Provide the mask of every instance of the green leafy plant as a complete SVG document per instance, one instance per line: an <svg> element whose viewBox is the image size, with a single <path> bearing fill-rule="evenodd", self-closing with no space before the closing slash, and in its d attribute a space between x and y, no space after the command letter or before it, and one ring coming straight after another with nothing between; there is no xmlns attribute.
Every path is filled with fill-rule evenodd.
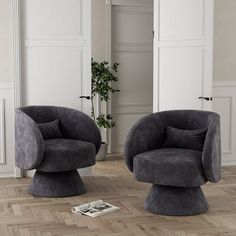
<svg viewBox="0 0 236 236"><path fill-rule="evenodd" d="M100 62L100 63L92 59L91 63L92 69L92 87L91 96L92 108L91 115L93 119L96 123L98 127L103 128L111 128L115 126L115 123L111 114L101 114L97 117L96 118L95 111L94 102L94 98L95 98L97 94L101 102L106 102L111 99L110 98L111 94L120 91L113 87L115 82L118 82L118 77L116 76L118 69L119 64L115 63L110 67L108 62L106 61Z"/></svg>

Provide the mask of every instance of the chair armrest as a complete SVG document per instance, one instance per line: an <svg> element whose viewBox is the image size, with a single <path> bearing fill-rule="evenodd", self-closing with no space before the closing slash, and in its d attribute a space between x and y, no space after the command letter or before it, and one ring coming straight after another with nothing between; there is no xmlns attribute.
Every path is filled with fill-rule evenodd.
<svg viewBox="0 0 236 236"><path fill-rule="evenodd" d="M73 139L75 139L89 142L94 144L96 148L96 154L99 150L101 145L101 135L99 130L95 123L89 116L84 113L80 111L68 108L61 107L57 107L57 116L60 121L60 126L62 134L64 138Z"/></svg>
<svg viewBox="0 0 236 236"><path fill-rule="evenodd" d="M202 161L204 172L206 177L210 182L214 183L219 181L221 176L221 146L220 125L220 117L218 114L214 113L210 120L210 122L208 128L204 145L202 157Z"/></svg>
<svg viewBox="0 0 236 236"><path fill-rule="evenodd" d="M127 137L126 140L124 152L125 156L126 163L130 171L133 171L133 160L136 155L152 150L157 149L162 147L165 140L165 125L160 118L157 113L156 114L152 114L145 117L138 121L132 128L129 132Z"/></svg>
<svg viewBox="0 0 236 236"><path fill-rule="evenodd" d="M39 166L43 159L44 153L44 142L40 131L35 122L27 115L18 109L16 109L15 112L15 156L16 166L20 168L25 170L29 170L37 168Z"/></svg>

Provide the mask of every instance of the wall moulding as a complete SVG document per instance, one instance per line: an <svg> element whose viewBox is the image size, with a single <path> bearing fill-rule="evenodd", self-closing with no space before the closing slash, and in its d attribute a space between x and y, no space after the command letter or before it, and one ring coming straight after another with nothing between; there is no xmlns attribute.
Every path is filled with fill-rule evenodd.
<svg viewBox="0 0 236 236"><path fill-rule="evenodd" d="M226 166L232 165L236 165L236 122L236 103L235 105L236 99L236 81L214 81L213 86L213 111L219 113L221 117L221 121L222 155L222 164Z"/></svg>

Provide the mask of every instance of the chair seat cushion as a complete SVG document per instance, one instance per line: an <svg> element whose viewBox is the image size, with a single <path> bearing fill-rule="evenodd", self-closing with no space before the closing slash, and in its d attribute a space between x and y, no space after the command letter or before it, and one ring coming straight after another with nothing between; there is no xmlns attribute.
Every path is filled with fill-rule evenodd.
<svg viewBox="0 0 236 236"><path fill-rule="evenodd" d="M78 140L66 139L50 139L45 141L45 148L44 157L42 162L38 169L39 171L50 172L54 172L67 171L75 169L88 167L94 165L95 163L96 149L94 144L87 142Z"/></svg>
<svg viewBox="0 0 236 236"><path fill-rule="evenodd" d="M173 148L162 148L143 153L135 156L134 161L134 173L137 180L150 183L162 185L181 187L195 187L200 186L206 183L206 178L204 174L201 160L202 152L194 150L187 149Z"/></svg>

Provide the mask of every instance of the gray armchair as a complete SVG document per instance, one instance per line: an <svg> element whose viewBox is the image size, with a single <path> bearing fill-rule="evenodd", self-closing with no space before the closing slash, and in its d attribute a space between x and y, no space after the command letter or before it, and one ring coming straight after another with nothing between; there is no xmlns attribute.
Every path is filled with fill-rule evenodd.
<svg viewBox="0 0 236 236"><path fill-rule="evenodd" d="M152 114L143 118L135 124L128 134L125 147L125 155L126 163L130 171L134 173L135 178L140 181L154 184L153 185L150 192L145 201L145 209L153 213L157 213L165 215L173 215L177 216L192 215L205 212L208 208L208 204L200 187L208 181L215 183L220 180L221 164L220 118L218 114L211 112L187 110L181 110L177 111L166 111Z"/></svg>
<svg viewBox="0 0 236 236"><path fill-rule="evenodd" d="M101 140L100 133L97 127L90 117L83 113L74 109L51 106L29 106L16 109L15 114L15 154L16 166L24 170L30 170L35 169L37 170L33 178L32 183L29 187L28 191L32 194L37 196L52 197L60 197L78 195L86 192L85 188L77 169L82 168L89 167L95 164L95 157L100 148Z"/></svg>

